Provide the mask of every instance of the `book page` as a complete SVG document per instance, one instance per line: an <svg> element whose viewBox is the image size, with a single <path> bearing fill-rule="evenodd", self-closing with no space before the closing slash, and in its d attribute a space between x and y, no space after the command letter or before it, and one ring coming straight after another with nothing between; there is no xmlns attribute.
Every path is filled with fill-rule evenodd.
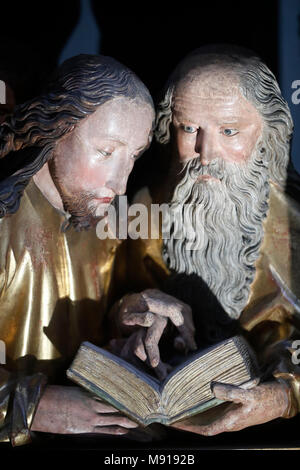
<svg viewBox="0 0 300 470"><path fill-rule="evenodd" d="M158 411L160 402L160 394L148 383L139 376L133 372L135 368L132 365L131 370L121 365L113 359L114 356L108 353L106 355L99 353L100 347L97 351L89 347L82 345L80 349L80 354L77 355L70 369L71 373L73 371L87 381L93 384L93 388L98 395L105 399L110 395L114 402L114 406L123 411L125 406L132 414L139 416L144 419L150 414Z"/></svg>
<svg viewBox="0 0 300 470"><path fill-rule="evenodd" d="M233 341L229 341L227 344L223 344L215 348L187 365L172 376L166 383L162 393L162 404L167 410L169 415L173 417L202 404L214 398L210 387L211 381L217 381L230 384L239 385L247 381L250 377L248 364L244 360Z"/></svg>

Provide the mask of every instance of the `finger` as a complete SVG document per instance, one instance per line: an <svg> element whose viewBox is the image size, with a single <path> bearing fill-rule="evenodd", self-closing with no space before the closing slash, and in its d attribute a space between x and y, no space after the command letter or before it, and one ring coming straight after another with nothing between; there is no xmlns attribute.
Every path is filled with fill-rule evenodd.
<svg viewBox="0 0 300 470"><path fill-rule="evenodd" d="M230 401L236 403L245 403L247 400L248 395L247 394L247 390L245 390L237 386L228 385L228 384L227 384L216 383L212 384L212 390L216 398L226 401Z"/></svg>
<svg viewBox="0 0 300 470"><path fill-rule="evenodd" d="M121 315L125 313L132 312L146 312L148 309L146 302L141 293L137 293L135 294L131 294L124 297L120 307L121 313Z"/></svg>
<svg viewBox="0 0 300 470"><path fill-rule="evenodd" d="M123 435L128 433L130 429L126 429L118 426L109 426L103 427L99 426L95 426L93 429L93 432L99 434L118 435Z"/></svg>
<svg viewBox="0 0 300 470"><path fill-rule="evenodd" d="M141 329L136 332L133 333L128 339L121 351L121 357L130 361L132 360L133 354L137 355L141 360L146 361L147 357L144 347L143 340L145 334L144 330Z"/></svg>
<svg viewBox="0 0 300 470"><path fill-rule="evenodd" d="M251 389L256 387L260 382L260 377L256 377L246 382L241 385L240 384L240 388L245 389Z"/></svg>
<svg viewBox="0 0 300 470"><path fill-rule="evenodd" d="M197 346L195 340L195 332L196 330L194 325L192 312L191 308L187 305L183 303L183 308L184 308L183 312L184 318L184 324L180 326L176 327L181 334L186 343L187 348L192 350L196 350Z"/></svg>
<svg viewBox="0 0 300 470"><path fill-rule="evenodd" d="M122 316L122 321L125 325L130 326L138 325L144 327L148 327L152 326L155 320L155 315L149 311L148 312L142 313L134 313L136 312L124 313Z"/></svg>
<svg viewBox="0 0 300 470"><path fill-rule="evenodd" d="M183 308L183 304L173 297L167 294L165 294L155 289L148 289L140 293L146 302L149 310L152 312L168 318L173 322L175 326L179 326L183 324L184 318L182 312Z"/></svg>
<svg viewBox="0 0 300 470"><path fill-rule="evenodd" d="M185 304L183 304L184 312L184 322L193 335L194 335L196 330L195 327L193 319L192 311L189 305Z"/></svg>
<svg viewBox="0 0 300 470"><path fill-rule="evenodd" d="M157 367L160 361L160 356L158 344L165 328L167 324L167 319L163 317L156 317L155 323L148 330L145 339L144 344L145 342L145 348L149 359L151 367Z"/></svg>
<svg viewBox="0 0 300 470"><path fill-rule="evenodd" d="M130 353L133 349L134 341L135 343L136 332L130 335L130 336L125 342L120 352L120 356L125 359L130 359Z"/></svg>
<svg viewBox="0 0 300 470"><path fill-rule="evenodd" d="M174 338L174 342L173 344L175 349L180 352L184 353L188 350L187 349L185 341L182 336L179 335Z"/></svg>
<svg viewBox="0 0 300 470"><path fill-rule="evenodd" d="M93 425L96 426L110 426L114 425L122 427L128 429L132 429L138 427L138 424L134 422L128 418L119 414L107 414L109 415L104 414L100 414L94 419L93 420Z"/></svg>
<svg viewBox="0 0 300 470"><path fill-rule="evenodd" d="M197 346L196 342L194 338L194 333L185 323L182 325L177 327L177 328L181 335L185 343L187 349L195 351L196 349L197 351Z"/></svg>
<svg viewBox="0 0 300 470"><path fill-rule="evenodd" d="M136 334L136 336L134 348L134 354L141 360L146 362L147 356L144 345L144 340L143 342L146 333L145 330L139 330Z"/></svg>
<svg viewBox="0 0 300 470"><path fill-rule="evenodd" d="M239 407L227 412L222 418L216 420L210 424L206 425L199 425L195 422L189 422L188 420L172 424L172 427L183 430L206 436L211 436L219 434L223 432L235 431L240 429L244 426L238 423L242 422L243 414L242 407Z"/></svg>
<svg viewBox="0 0 300 470"><path fill-rule="evenodd" d="M126 342L126 339L113 339L109 341L109 347L110 351L117 355L119 355L121 352Z"/></svg>
<svg viewBox="0 0 300 470"><path fill-rule="evenodd" d="M154 371L159 380L162 381L166 378L172 369L172 367L167 364L160 361L157 367L154 368Z"/></svg>
<svg viewBox="0 0 300 470"><path fill-rule="evenodd" d="M99 399L95 398L92 400L94 401L93 406L94 411L98 413L118 413L118 410L116 409L112 406L106 403Z"/></svg>
<svg viewBox="0 0 300 470"><path fill-rule="evenodd" d="M240 406L239 408L235 408L229 411L221 418L208 425L202 427L201 431L201 435L212 436L225 432L229 432L241 430L246 426L242 424L244 422L243 417L244 419L244 407Z"/></svg>

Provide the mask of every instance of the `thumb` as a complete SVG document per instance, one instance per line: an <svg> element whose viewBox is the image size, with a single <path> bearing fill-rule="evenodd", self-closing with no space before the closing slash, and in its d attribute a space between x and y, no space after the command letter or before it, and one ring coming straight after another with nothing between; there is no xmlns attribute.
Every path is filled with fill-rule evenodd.
<svg viewBox="0 0 300 470"><path fill-rule="evenodd" d="M216 383L212 383L211 387L214 394L216 398L226 401L230 401L236 403L244 403L247 399L247 391L243 389L240 387L228 384L219 383L215 382Z"/></svg>

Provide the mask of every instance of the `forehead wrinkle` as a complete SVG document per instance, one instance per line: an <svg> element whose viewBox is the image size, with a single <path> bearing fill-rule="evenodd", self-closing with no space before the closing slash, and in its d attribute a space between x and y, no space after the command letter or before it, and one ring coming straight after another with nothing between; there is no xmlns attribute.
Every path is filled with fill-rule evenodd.
<svg viewBox="0 0 300 470"><path fill-rule="evenodd" d="M179 76L176 87L182 87L182 88L194 86L195 87L206 85L212 86L221 86L223 89L227 84L231 89L235 88L236 90L240 84L240 78L235 70L232 70L232 66L227 66L224 64L210 64L212 65L196 66L187 71L182 70Z"/></svg>
<svg viewBox="0 0 300 470"><path fill-rule="evenodd" d="M184 107L178 108L174 107L174 115L177 120L182 120L192 122L199 119L201 116L201 107L196 106L192 109L189 107ZM236 114L232 114L232 110L229 108L222 109L222 114L220 113L216 114L216 107L208 113L212 117L219 122L227 122L225 123L233 122L237 122L243 119L243 115L235 113ZM205 109L205 113L207 116L207 112Z"/></svg>
<svg viewBox="0 0 300 470"><path fill-rule="evenodd" d="M176 84L173 95L173 102L177 101L180 102L184 100L192 103L196 100L209 101L214 100L214 103L218 101L221 103L228 101L228 100L234 102L242 97L239 78L235 74L226 72L223 70L200 69L192 71L182 78Z"/></svg>
<svg viewBox="0 0 300 470"><path fill-rule="evenodd" d="M179 95L178 98L175 94L172 104L172 109L177 119L185 119L191 121L197 120L205 115L211 117L215 120L230 120L247 121L250 117L261 121L261 115L254 105L241 94L239 96L235 96L230 99L226 97L223 99L215 99L212 104L208 104L212 101L210 98L204 99L197 97L193 100L189 96Z"/></svg>
<svg viewBox="0 0 300 470"><path fill-rule="evenodd" d="M188 94L183 95L175 95L172 101L172 108L176 110L181 107L184 108L197 109L203 105L207 106L207 104L213 100L213 107L219 106L226 107L234 106L237 104L242 103L242 95L224 96L221 97L216 95L212 96L201 96L194 94Z"/></svg>

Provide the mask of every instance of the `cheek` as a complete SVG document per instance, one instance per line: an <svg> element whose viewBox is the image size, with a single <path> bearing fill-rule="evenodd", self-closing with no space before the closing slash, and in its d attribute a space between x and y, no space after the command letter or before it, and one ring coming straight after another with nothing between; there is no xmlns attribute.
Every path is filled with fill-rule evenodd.
<svg viewBox="0 0 300 470"><path fill-rule="evenodd" d="M56 166L59 173L64 179L68 186L75 186L81 187L81 181L88 177L91 170L91 160L86 149L81 143L83 142L71 136L57 146L56 153Z"/></svg>
<svg viewBox="0 0 300 470"><path fill-rule="evenodd" d="M102 162L98 162L90 166L82 167L81 172L78 176L79 186L86 191L92 191L101 188L114 186L114 188L125 181L127 182L128 177L134 165L134 160L123 155L122 157L117 156Z"/></svg>
<svg viewBox="0 0 300 470"><path fill-rule="evenodd" d="M190 135L184 134L184 136L182 132L178 131L176 134L175 139L177 150L178 153L180 158L186 158L192 156L195 152L195 139L194 137Z"/></svg>
<svg viewBox="0 0 300 470"><path fill-rule="evenodd" d="M110 169L105 165L99 164L91 167L89 166L82 166L80 171L76 174L77 178L78 184L82 189L87 190L91 190L96 189L100 187L104 187L110 175Z"/></svg>
<svg viewBox="0 0 300 470"><path fill-rule="evenodd" d="M90 191L103 186L108 178L109 169L105 164L101 164L96 158L83 153L81 154L77 153L72 155L72 158L64 159L64 164L61 165L60 172L69 187L78 190Z"/></svg>
<svg viewBox="0 0 300 470"><path fill-rule="evenodd" d="M250 157L255 147L256 139L253 139L249 136L240 134L236 137L228 138L223 143L223 149L225 154L224 157L228 160L239 162L240 161L247 161Z"/></svg>

